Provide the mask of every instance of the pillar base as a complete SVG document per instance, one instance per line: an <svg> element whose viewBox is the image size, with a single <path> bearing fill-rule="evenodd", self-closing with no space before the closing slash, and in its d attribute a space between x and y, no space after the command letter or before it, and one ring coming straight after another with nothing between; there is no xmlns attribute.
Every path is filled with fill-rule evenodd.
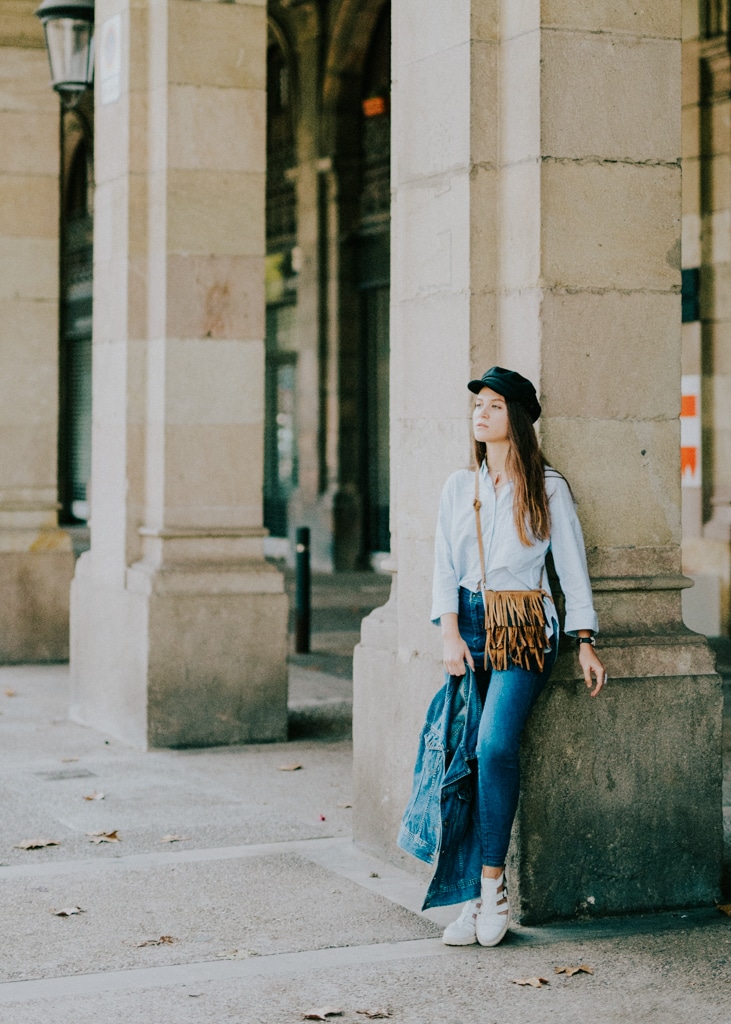
<svg viewBox="0 0 731 1024"><path fill-rule="evenodd" d="M723 854L722 792L722 688L705 637L685 631L664 636L602 637L602 652L610 677L606 691L594 701L588 696L573 648L565 641L555 671L529 722L523 742L522 793L510 851L511 901L516 919L525 925L578 916L616 914L711 904L718 898ZM409 793L419 731L429 701L442 677L437 657L397 649L397 614L394 600L364 620L362 642L356 649L354 670L354 828L356 843L423 875L423 867L396 848L396 834Z"/></svg>
<svg viewBox="0 0 731 1024"><path fill-rule="evenodd" d="M4 597L0 605L0 664L55 662L69 660L69 591L74 569L74 559L68 535L60 530L44 531L44 546L37 550L0 552L0 591Z"/></svg>
<svg viewBox="0 0 731 1024"><path fill-rule="evenodd" d="M690 633L666 637L604 638L601 651L611 677L604 693L596 700L589 699L583 679L577 679L575 654L566 649L527 726L523 744L522 792L511 848L511 895L517 919L526 925L584 915L605 915L711 904L719 897L723 850L722 793L722 688L706 638Z"/></svg>
<svg viewBox="0 0 731 1024"><path fill-rule="evenodd" d="M93 576L91 554L80 558L71 597L71 718L139 747L192 747L287 740L287 600L281 575L263 560L224 568L213 565L156 569L142 562L128 569L123 590Z"/></svg>

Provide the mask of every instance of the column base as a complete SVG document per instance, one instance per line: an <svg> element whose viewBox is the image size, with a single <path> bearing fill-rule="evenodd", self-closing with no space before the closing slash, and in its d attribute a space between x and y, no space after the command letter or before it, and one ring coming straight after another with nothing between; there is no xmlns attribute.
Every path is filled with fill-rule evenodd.
<svg viewBox="0 0 731 1024"><path fill-rule="evenodd" d="M510 852L511 901L517 920L526 925L579 916L615 914L712 904L719 895L723 850L722 793L722 689L706 639L686 631L664 636L602 637L602 654L611 678L604 694L592 701L578 672L576 653L566 642L550 683L531 716L524 739L521 797ZM365 620L354 663L354 832L357 843L423 876L425 868L396 848L396 833L410 790L418 736L427 705L442 678L436 656L398 650L397 615L394 599Z"/></svg>
<svg viewBox="0 0 731 1024"><path fill-rule="evenodd" d="M81 557L71 590L71 644L72 718L139 747L191 747L281 741L287 739L287 600L281 575L264 561L227 567L156 569L141 562L127 570L126 588L117 588L93 576L91 554Z"/></svg>
<svg viewBox="0 0 731 1024"><path fill-rule="evenodd" d="M722 688L706 638L689 633L666 637L604 638L601 651L611 677L603 695L592 701L582 679L577 679L575 653L565 651L529 722L524 738L521 797L511 848L511 899L522 924L536 924L555 919L710 905L719 897L723 850L722 791Z"/></svg>
<svg viewBox="0 0 731 1024"><path fill-rule="evenodd" d="M69 592L74 570L74 558L67 533L60 530L43 531L41 546L33 551L0 551L0 591L4 597L0 605L0 664L56 662L69 660Z"/></svg>

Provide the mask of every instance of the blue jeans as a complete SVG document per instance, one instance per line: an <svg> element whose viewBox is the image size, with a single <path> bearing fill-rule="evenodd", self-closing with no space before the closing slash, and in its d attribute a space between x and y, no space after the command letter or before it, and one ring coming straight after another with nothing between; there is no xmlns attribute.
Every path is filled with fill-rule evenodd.
<svg viewBox="0 0 731 1024"><path fill-rule="evenodd" d="M501 868L505 862L518 801L520 782L520 743L525 724L533 706L549 678L557 656L557 630L550 641L550 651L546 651L543 671L530 671L512 665L505 671L493 670L488 658L487 668L483 667L486 641L483 595L460 587L458 625L460 634L468 646L475 664L475 675L483 707L477 742L478 781L477 792L483 865Z"/></svg>

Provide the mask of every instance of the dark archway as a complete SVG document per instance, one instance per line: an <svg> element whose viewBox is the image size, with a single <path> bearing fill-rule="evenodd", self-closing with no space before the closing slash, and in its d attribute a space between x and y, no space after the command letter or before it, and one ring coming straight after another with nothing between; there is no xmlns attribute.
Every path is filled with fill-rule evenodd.
<svg viewBox="0 0 731 1024"><path fill-rule="evenodd" d="M297 289L296 256L297 234L297 195L292 173L297 161L296 155L293 74L291 53L281 28L270 19L267 60L266 296L265 446L264 455L264 524L272 537L286 537L288 532L288 506L291 495L298 483L298 462L296 416L296 372L297 354L295 341Z"/></svg>
<svg viewBox="0 0 731 1024"><path fill-rule="evenodd" d="M361 492L363 496L363 522L364 542L368 556L390 551L389 508L389 372L390 350L389 326L390 276L390 4L382 12L370 46L364 69L361 101L360 134L360 193L358 238L357 283L360 294L360 387Z"/></svg>
<svg viewBox="0 0 731 1024"><path fill-rule="evenodd" d="M58 472L59 490L59 520L66 524L83 524L89 517L89 488L91 465L92 380L93 211L91 198L93 187L93 143L84 131L73 146L62 192L60 252L59 416Z"/></svg>
<svg viewBox="0 0 731 1024"><path fill-rule="evenodd" d="M372 565L372 554L388 550L388 312L390 201L390 3L345 2L338 8L327 56L323 86L323 151L332 154L332 169L337 182L339 239L337 320L338 326L338 488L334 511L334 562L337 569Z"/></svg>

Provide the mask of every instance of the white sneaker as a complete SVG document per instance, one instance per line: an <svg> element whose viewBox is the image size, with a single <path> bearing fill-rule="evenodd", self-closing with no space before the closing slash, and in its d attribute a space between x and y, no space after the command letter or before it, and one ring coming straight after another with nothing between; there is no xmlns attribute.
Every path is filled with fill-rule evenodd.
<svg viewBox="0 0 731 1024"><path fill-rule="evenodd" d="M476 930L476 920L481 903L477 898L466 903L457 919L447 926L443 934L443 943L449 945L465 945L477 943Z"/></svg>
<svg viewBox="0 0 731 1024"><path fill-rule="evenodd" d="M502 940L508 930L509 920L509 905L507 887L504 872L496 879L483 876L481 880L481 904L475 924L476 939L483 946L495 946Z"/></svg>

